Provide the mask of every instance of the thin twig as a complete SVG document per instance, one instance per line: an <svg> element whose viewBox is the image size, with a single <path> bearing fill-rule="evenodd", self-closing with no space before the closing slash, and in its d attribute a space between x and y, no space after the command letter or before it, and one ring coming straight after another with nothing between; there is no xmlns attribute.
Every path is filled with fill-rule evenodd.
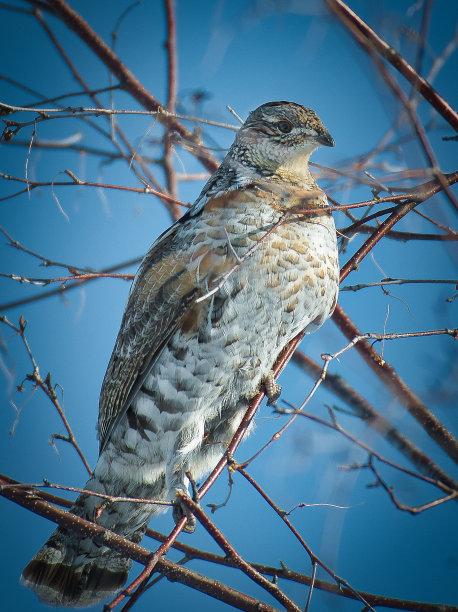
<svg viewBox="0 0 458 612"><path fill-rule="evenodd" d="M458 279L401 279L385 278L380 281L371 283L361 283L356 285L344 286L340 288L340 291L351 291L355 292L365 288L377 287L381 287L393 285L414 284L449 284L458 285Z"/></svg>
<svg viewBox="0 0 458 612"><path fill-rule="evenodd" d="M333 579L340 588L344 587L353 594L354 598L360 601L370 610L375 611L362 594L355 589L344 579L340 577L319 558L314 553L287 517L285 512L283 512L267 494L264 490L244 468L245 466L236 465L235 468L255 489L288 527L306 551L311 561L312 565L317 564L323 568Z"/></svg>
<svg viewBox="0 0 458 612"><path fill-rule="evenodd" d="M7 487L9 486L32 490L33 489L50 488L52 489L63 490L100 498L112 502L129 502L141 504L147 504L169 506L167 507L173 506L173 502L161 500L156 500L149 498L139 498L119 496L114 496L97 492L87 489L85 489L52 483L46 479L44 479L43 483L22 483L4 484L3 487Z"/></svg>
<svg viewBox="0 0 458 612"><path fill-rule="evenodd" d="M437 111L457 132L458 130L458 115L451 107L435 90L428 82L423 79L403 57L380 37L357 15L341 0L326 0L326 2L331 9L339 18L345 26L357 40L361 44L375 50L401 73L408 81Z"/></svg>
<svg viewBox="0 0 458 612"><path fill-rule="evenodd" d="M19 322L19 327L17 327L8 320L5 315L0 315L0 322L6 325L20 336L33 367L32 373L26 376L26 380L30 381L35 386L41 389L50 400L56 409L63 424L67 432L67 437L61 437L73 446L83 463L89 474L93 473L75 437L68 421L57 397L54 386L52 385L49 372L44 381L41 376L38 365L34 357L27 339L25 335L25 331L27 323L21 315Z"/></svg>
<svg viewBox="0 0 458 612"><path fill-rule="evenodd" d="M356 342L355 348L377 375L405 407L414 418L420 423L427 433L454 461L458 463L458 443L451 433L431 412L398 375L392 366L385 361L375 350L371 344L364 340ZM338 327L350 342L363 335L339 304L331 317Z"/></svg>
<svg viewBox="0 0 458 612"><path fill-rule="evenodd" d="M77 178L74 173L69 170L65 170L65 173L73 179L72 181L28 181L19 177L13 176L0 172L0 178L8 180L27 184L27 188L19 192L0 198L0 202L13 198L29 190L45 186L53 187L62 186L85 186L109 189L115 189L121 191L127 191L142 194L150 194L177 205L189 208L189 204L180 201L162 192L156 190L149 186L145 186L141 188L135 187L129 187L122 185L114 185L88 181Z"/></svg>
<svg viewBox="0 0 458 612"><path fill-rule="evenodd" d="M177 497L181 504L185 506L197 519L209 534L236 566L240 569L255 582L268 592L288 610L296 612L300 612L300 609L274 584L265 578L250 565L241 556L222 534L202 509L200 505L196 504L191 498L182 491L177 491Z"/></svg>
<svg viewBox="0 0 458 612"><path fill-rule="evenodd" d="M420 472L435 481L440 481L454 489L458 489L458 483L446 473L409 439L405 436L382 414L378 411L340 376L327 371L325 378L321 384L349 406L354 413L376 432L381 435L407 458ZM316 379L322 376L322 368L305 354L300 351L296 350L291 360L310 376Z"/></svg>
<svg viewBox="0 0 458 612"><path fill-rule="evenodd" d="M458 489L453 489L444 483L415 472L388 459L348 432L339 425L332 410L328 407L332 420L329 422L309 413L304 412L304 403L298 408L284 408L276 406L274 410L280 414L301 416L339 433L367 452L371 456L375 457L381 462L416 479L437 487L446 494L446 498L441 498L440 503L454 498L458 498Z"/></svg>
<svg viewBox="0 0 458 612"><path fill-rule="evenodd" d="M21 284L28 284L38 286L46 286L52 283L62 283L63 287L65 287L67 282L76 281L78 282L82 280L90 280L102 278L115 278L132 281L135 275L131 274L96 273L83 273L71 276L54 278L35 278L18 275L13 273L11 274L0 273L0 277L7 278L17 281Z"/></svg>
<svg viewBox="0 0 458 612"><path fill-rule="evenodd" d="M48 298L53 296L60 295L65 292L79 287L85 283L95 280L99 277L99 273L95 272L93 278L89 272L88 274L88 278L79 278L75 280L75 282L49 291L45 291L37 295L7 303L0 305L0 311L4 311ZM118 270L139 264L143 258L139 257L101 270L100 274L109 274Z"/></svg>
<svg viewBox="0 0 458 612"><path fill-rule="evenodd" d="M34 491L28 494L19 487L15 488L8 486L20 483L0 473L0 494L19 504L38 515L43 516L58 523L62 516L68 517L69 528L73 529L72 518L79 518L69 513L62 513L53 504L57 504L69 508L73 503L69 500L60 498L42 491ZM439 609L443 612L458 612L458 607L441 604L435 604L397 599L360 591L364 598L374 606L379 606L393 608L397 610L409 610L419 612L435 612ZM295 582L309 586L311 582L310 577L293 571L282 564L281 568L273 567L255 563L250 563L262 574ZM201 559L208 562L231 567L232 563L228 558L194 548L181 542L175 541L172 547L185 554L188 559ZM354 594L343 587L318 579L315 582L315 587L338 596L342 596L353 599L358 599ZM240 609L244 609L274 612L274 609L262 603L247 596L239 594L253 603L251 608L243 608L229 600L221 599L227 603ZM146 535L160 542L164 542L168 537L158 532L147 528ZM215 581L215 585L220 585L223 590L229 589L229 594L237 592ZM179 581L194 588L200 588L179 577ZM94 523L88 521L89 531L84 535L93 536L91 527ZM141 563L143 561L127 552L123 551L126 555ZM162 559L157 570L163 572L164 566L162 562L171 563ZM147 560L150 551L138 547L145 552L143 559ZM130 542L118 536L120 542L125 543L130 547ZM208 580L199 574L192 572L194 576ZM106 531L98 525L102 534ZM167 578L171 579L170 574L166 573ZM107 543L108 548L113 546ZM80 522L79 528L83 528ZM205 593L204 589L198 589Z"/></svg>
<svg viewBox="0 0 458 612"><path fill-rule="evenodd" d="M129 541L115 533L100 526L68 512L57 508L41 498L39 494L16 487L0 487L0 494L37 514L55 522L68 529L85 536L90 537L108 547L119 552L124 556L134 560L146 566L151 558L151 551ZM157 570L166 575L169 580L176 581L191 587L239 609L251 612L279 612L276 609L217 581L204 576L160 557L157 561Z"/></svg>

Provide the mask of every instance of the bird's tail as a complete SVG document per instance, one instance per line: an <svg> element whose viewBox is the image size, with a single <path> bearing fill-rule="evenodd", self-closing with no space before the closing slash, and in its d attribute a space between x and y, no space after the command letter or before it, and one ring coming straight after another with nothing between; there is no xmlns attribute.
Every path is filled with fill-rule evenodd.
<svg viewBox="0 0 458 612"><path fill-rule="evenodd" d="M87 539L59 527L22 572L21 583L34 590L42 602L55 607L68 607L81 608L97 604L118 591L126 581L132 561L109 549L100 554L100 546Z"/></svg>
<svg viewBox="0 0 458 612"><path fill-rule="evenodd" d="M23 585L34 590L42 602L55 607L67 607L82 608L97 604L120 590L126 580L132 561L121 554L104 546L103 543L63 527L58 527L22 572L21 581ZM112 502L106 504L98 497L82 493L71 508L72 513L103 526L136 543L140 542L152 513L160 511L156 506L134 502ZM86 489L98 492L105 492L105 486L98 481L94 475L86 485ZM129 491L129 497L147 497L138 493Z"/></svg>

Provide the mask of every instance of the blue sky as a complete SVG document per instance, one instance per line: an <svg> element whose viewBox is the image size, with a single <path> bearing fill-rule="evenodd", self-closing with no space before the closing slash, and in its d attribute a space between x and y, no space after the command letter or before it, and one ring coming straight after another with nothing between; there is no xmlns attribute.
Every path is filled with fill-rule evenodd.
<svg viewBox="0 0 458 612"><path fill-rule="evenodd" d="M176 1L180 111L235 124L225 105L233 107L242 118L264 101L290 99L315 109L336 141L335 149L321 148L311 160L334 168L373 149L398 117L399 108L372 64L345 31L327 13L321 0L308 2ZM285 510L301 502L335 504L347 509L319 506L296 510L292 520L314 551L356 588L401 598L456 603L457 538L455 508L451 502L415 517L395 509L383 490L366 488L374 479L365 471L342 471L337 467L365 460L367 455L338 435L300 418L292 428L251 466L250 472ZM0 225L25 247L53 260L98 269L142 256L171 218L155 197L86 187L43 188L0 203ZM99 389L119 326L129 286L124 280L98 280L62 295L2 311L15 324L21 314L28 321L27 336L44 378L48 370L76 436L92 467L98 458L95 430ZM31 368L20 340L3 327L1 353L0 471L24 482L50 481L75 486L85 483L85 471L71 446L57 441L57 451L47 442L53 433L65 433L51 402L27 385L22 395L14 391ZM454 293L454 285L400 285L386 295L378 288L342 293L339 301L363 332L403 332L456 326L456 301L445 302ZM212 517L245 558L277 566L281 559L289 568L309 574L311 565L298 544L241 477L237 477L230 504ZM3 35L0 39L1 74L49 97L81 90L34 17L2 9ZM456 432L456 350L450 337L387 341L383 354L440 420ZM116 52L158 101L166 101L165 21L162 2L142 2L131 10L119 27ZM457 253L452 243L384 241L343 284L375 282L385 277L414 278L455 278ZM17 582L21 570L52 530L52 524L0 498L3 563L0 581L6 610L41 610L45 608ZM331 366L454 478L457 469L386 389L353 350ZM84 180L139 187L140 183L122 160L107 165L90 155L33 148L26 169L31 180L64 181L66 168ZM415 37L422 14L411 1L354 1L348 4L411 62L415 62ZM137 610L162 609L185 602L188 610L221 610L226 606L164 579L137 604ZM423 70L425 75L455 34L458 12L456 2L434 1ZM50 17L45 18L92 88L109 85L108 71L64 25ZM48 121L38 126L36 139L54 141L73 137L79 144L111 150L105 138L76 119ZM371 171L382 178L388 172L426 168L423 151L409 139L380 155ZM130 1L71 2L108 43L117 20ZM429 137L444 173L456 170L456 143L441 141L453 131L424 103L418 109L424 125L435 120ZM52 278L64 274L62 269L41 267L31 256L12 248L0 237L0 272ZM148 117L129 116L118 120L133 143L146 155L157 157L160 151L150 142L162 132ZM237 458L243 461L259 449L284 422L264 406L258 415L256 432L240 448ZM306 339L301 348L315 360L346 345L346 340L330 321L318 333ZM405 503L416 505L431 500L437 492L388 469L384 475ZM390 458L409 467L408 462L383 439L353 417L339 413L339 421L355 435ZM28 147L0 142L0 171L24 178ZM454 51L433 84L450 104L457 105L458 52ZM284 399L299 405L313 383L291 364L281 378ZM371 189L325 179L319 181L341 204L372 198ZM200 561L189 566L254 595L264 595L236 571L221 572ZM0 306L41 293L44 289L0 278ZM442 195L425 202L420 210L449 227L456 223L456 214ZM233 138L233 131L203 126L203 136L220 160ZM1 79L0 101L23 106L38 98ZM358 610L358 605L315 592L311 610ZM327 418L326 404L342 406L331 394L321 389L310 406L311 413ZM418 216L409 215L397 229L413 232L433 232L437 230ZM193 157L177 148L175 164L179 172L203 172ZM181 181L179 198L192 203L205 182ZM200 528L186 543L216 552L216 546ZM219 503L228 491L224 474L204 502ZM128 95L116 91L113 104L122 110L139 107ZM358 235L340 257L343 265L365 238ZM167 533L173 524L170 514L155 520L152 526ZM293 584L287 591L303 605L308 592ZM17 190L16 184L0 181L0 198ZM190 98L196 89L207 94L197 107ZM25 128L14 140L29 140L32 128ZM341 213L335 214L338 228L348 224ZM11 402L22 409L12 434L16 413ZM406 137L411 129L404 124L398 136ZM88 105L81 96L68 103ZM160 171L152 167L160 183L165 183ZM14 7L28 7L27 3L14 0ZM97 118L97 125L106 129L105 119ZM109 106L107 93L99 97Z"/></svg>

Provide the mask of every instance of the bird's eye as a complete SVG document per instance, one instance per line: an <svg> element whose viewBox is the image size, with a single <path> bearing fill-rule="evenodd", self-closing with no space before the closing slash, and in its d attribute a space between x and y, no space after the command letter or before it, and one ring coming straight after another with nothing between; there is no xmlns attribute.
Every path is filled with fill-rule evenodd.
<svg viewBox="0 0 458 612"><path fill-rule="evenodd" d="M290 133L292 129L293 126L292 125L289 121L284 120L277 123L277 126L280 131L284 133Z"/></svg>

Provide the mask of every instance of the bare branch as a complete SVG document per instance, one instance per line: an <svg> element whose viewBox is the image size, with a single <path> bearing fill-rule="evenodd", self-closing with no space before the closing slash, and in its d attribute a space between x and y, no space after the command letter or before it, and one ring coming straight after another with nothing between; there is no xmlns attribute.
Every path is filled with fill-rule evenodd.
<svg viewBox="0 0 458 612"><path fill-rule="evenodd" d="M77 12L72 9L64 0L48 0L50 4L58 16L86 43L119 80L123 88L131 94L146 109L157 112L163 109L159 102L148 92L105 43ZM192 141L192 134L177 121L166 113L161 112L158 119L167 127L174 130L185 140ZM195 150L195 155L208 170L212 172L217 168L218 164L207 150L199 148Z"/></svg>
<svg viewBox="0 0 458 612"><path fill-rule="evenodd" d="M55 407L64 426L67 432L67 437L62 437L62 439L67 441L73 446L83 463L89 474L93 473L80 447L77 442L72 430L58 399L54 387L51 382L50 372L43 381L37 363L30 348L28 341L25 335L26 322L21 315L19 322L19 328L12 324L4 315L0 315L0 322L4 324L14 331L20 336L33 367L32 373L26 375L26 380L32 382L34 386L41 389Z"/></svg>
<svg viewBox="0 0 458 612"><path fill-rule="evenodd" d="M323 568L334 580L340 589L344 588L352 594L352 597L361 601L370 611L375 612L372 607L361 593L357 591L345 580L336 574L320 559L313 553L311 549L287 517L285 512L280 509L244 468L245 464L242 466L236 466L235 468L255 489L288 527L296 537L304 548L309 556L313 566L317 564Z"/></svg>
<svg viewBox="0 0 458 612"><path fill-rule="evenodd" d="M435 481L440 481L452 488L458 489L458 483L433 462L426 454L404 435L382 414L378 411L340 376L328 371L322 383L325 388L333 393L348 405L356 415L363 419L368 426L381 435L404 455L420 472ZM310 358L300 351L296 350L291 360L310 376L316 379L321 378L322 368Z"/></svg>
<svg viewBox="0 0 458 612"><path fill-rule="evenodd" d="M439 445L454 461L458 463L458 443L448 429L436 418L397 374L392 366L387 363L366 340L361 340L356 343L355 348L384 383L393 393L409 412L422 426L431 438L436 441ZM336 324L348 340L352 341L356 338L361 338L362 334L339 304L332 317Z"/></svg>
<svg viewBox="0 0 458 612"><path fill-rule="evenodd" d="M142 194L151 194L156 196L163 200L188 208L191 206L164 193L155 190L149 186L141 188L122 186L124 185L112 185L99 183L95 182L85 181L76 177L74 173L67 169L65 172L74 180L70 181L31 181L5 174L0 171L0 178L8 180L27 184L27 188L19 192L0 198L0 202L14 197L29 190L45 186L53 187L62 186L85 186L109 189L114 189L122 191L127 191Z"/></svg>
<svg viewBox="0 0 458 612"><path fill-rule="evenodd" d="M457 132L458 130L458 115L451 107L434 89L428 82L423 79L405 59L394 49L390 46L381 38L355 13L341 0L325 0L331 10L336 14L343 24L363 47L367 50L374 50L395 67L408 81L436 110Z"/></svg>
<svg viewBox="0 0 458 612"><path fill-rule="evenodd" d="M341 287L339 291L351 291L355 292L365 288L376 287L381 287L393 285L414 284L449 284L458 285L458 280L456 279L401 279L385 278L380 281L371 283L362 283L355 285Z"/></svg>
<svg viewBox="0 0 458 612"><path fill-rule="evenodd" d="M199 521L209 534L223 550L230 560L253 580L268 592L288 610L296 612L300 612L300 609L275 585L266 579L241 557L235 549L221 533L207 515L203 512L202 508L183 492L178 492L178 499Z"/></svg>
<svg viewBox="0 0 458 612"><path fill-rule="evenodd" d="M91 537L102 544L127 556L142 564L147 565L151 556L151 551L131 542L112 532L103 528L95 523L86 520L63 510L58 509L35 493L16 487L0 487L0 494L37 514L55 522L62 526L81 534ZM161 558L157 562L159 571L163 573L170 581L178 581L237 608L251 612L277 612L274 608L235 590L217 581L206 577L165 559Z"/></svg>
<svg viewBox="0 0 458 612"><path fill-rule="evenodd" d="M41 491L27 492L19 486L15 488L9 485L20 485L16 481L0 473L0 494L28 509L36 514L58 523L64 516L70 529L73 529L72 517L79 519L72 514L60 511L51 504L57 504L69 508L73 502ZM374 606L380 606L392 608L399 610L409 610L421 612L435 612L439 609L443 612L457 612L458 607L441 604L434 604L396 599L361 591L361 595ZM257 611L274 612L273 608L240 593L216 581L210 582L221 589L224 596L223 601L239 609ZM309 586L312 581L309 577L291 570L283 564L281 568L267 566L256 563L250 564L260 572L265 575L292 581ZM177 541L172 546L177 550L185 554L188 559L196 558L221 565L232 567L233 563L227 557L199 550ZM315 587L336 595L354 599L358 599L353 592L341 586L317 579L315 583ZM145 563L150 555L149 551L118 536L121 545L126 544L129 549L126 555L141 563ZM201 578L203 585L207 584L204 576L191 571L191 576L195 577L196 583L185 581L186 574L180 577L179 581L192 587L207 592L199 587ZM146 535L163 543L168 538L158 532L148 529ZM88 531L84 534L92 537L94 523L81 520L77 528L84 529L87 523ZM247 599L251 603L251 607L241 607L237 599L230 599L233 595ZM175 565L161 558L158 569L171 579L170 574L165 572L163 568L168 564ZM95 525L102 535L107 530ZM141 551L143 561L136 555L137 551ZM108 541L106 545L111 548L112 544ZM135 551L133 556L130 551Z"/></svg>

